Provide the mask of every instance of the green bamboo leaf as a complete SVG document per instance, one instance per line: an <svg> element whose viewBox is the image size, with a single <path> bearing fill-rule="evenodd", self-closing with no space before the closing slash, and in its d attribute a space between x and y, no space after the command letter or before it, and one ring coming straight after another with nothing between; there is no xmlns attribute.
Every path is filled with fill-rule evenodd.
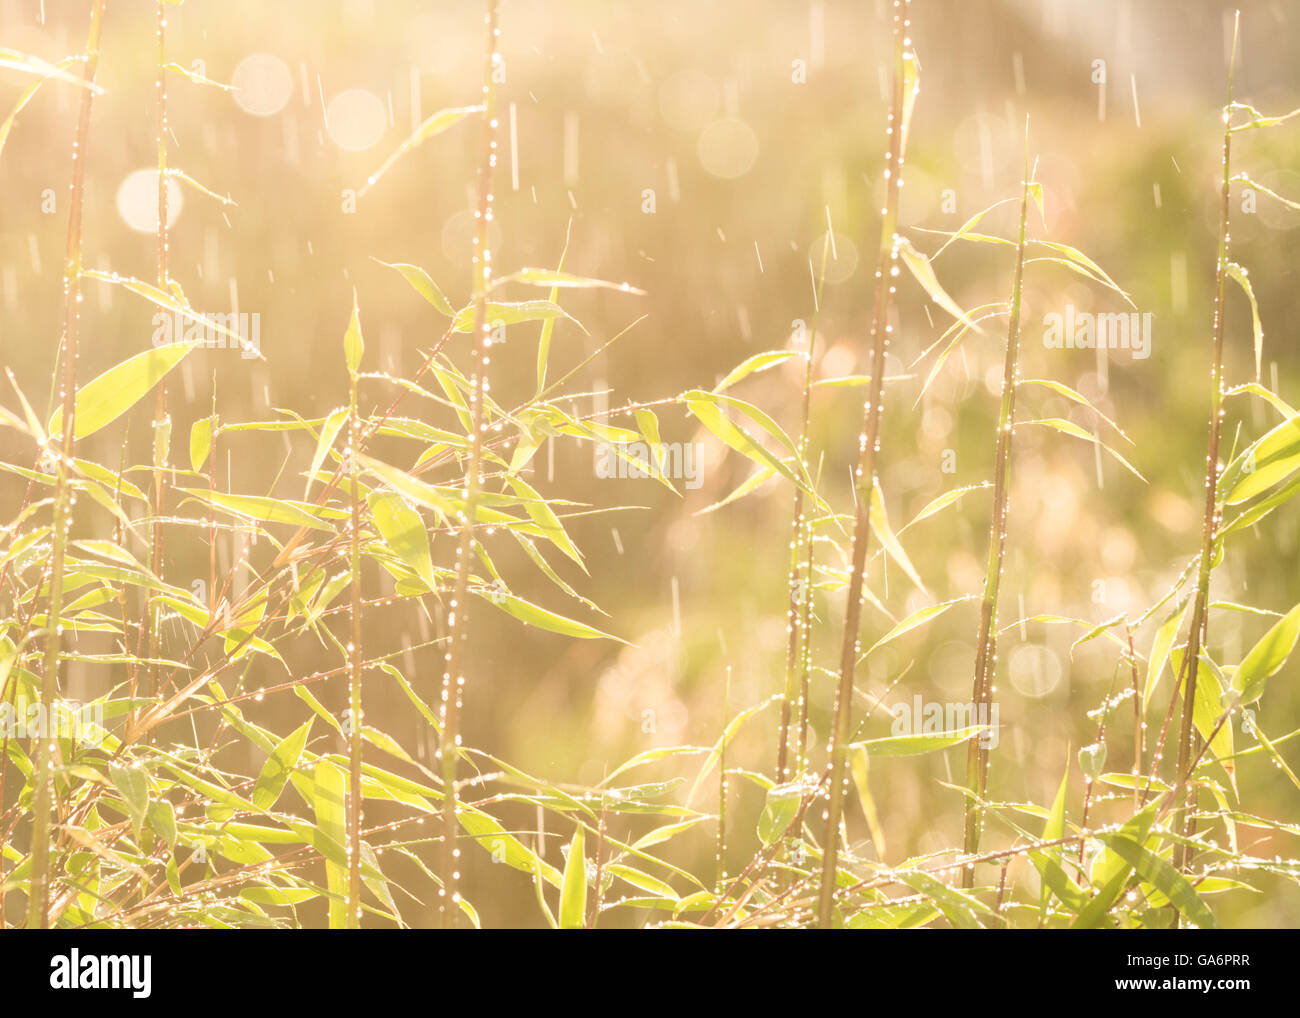
<svg viewBox="0 0 1300 1018"><path fill-rule="evenodd" d="M1020 200L1013 197L999 200L970 217L958 230L950 234L946 234L948 238L929 260L933 261L951 244L966 237L983 218L1001 206ZM930 232L941 232L939 231L926 231Z"/></svg>
<svg viewBox="0 0 1300 1018"><path fill-rule="evenodd" d="M406 138L375 172L370 175L366 183L358 192L358 197L364 196L392 167L397 161L427 140L445 131L467 117L484 112L486 106L480 105L443 109L426 118L416 130Z"/></svg>
<svg viewBox="0 0 1300 1018"><path fill-rule="evenodd" d="M1144 848L1137 842L1120 834L1101 836L1102 842L1133 868L1138 876L1164 894L1183 916L1200 929L1218 929L1218 924L1213 914L1192 885L1168 862Z"/></svg>
<svg viewBox="0 0 1300 1018"><path fill-rule="evenodd" d="M290 500L282 500L264 496L236 495L196 488L177 488L183 492L200 501L244 518L266 522L290 524L328 532L333 529L312 513L314 506Z"/></svg>
<svg viewBox="0 0 1300 1018"><path fill-rule="evenodd" d="M948 611L954 605L974 598L971 594L942 603L923 607L914 612L898 623L874 644L867 652L868 656L878 648L890 642L908 632L921 626Z"/></svg>
<svg viewBox="0 0 1300 1018"><path fill-rule="evenodd" d="M416 503L432 509L443 518L455 518L457 508L435 487L418 480L401 470L359 452L356 457L361 466L398 492Z"/></svg>
<svg viewBox="0 0 1300 1018"><path fill-rule="evenodd" d="M359 311L356 292L354 288L352 309L349 324L345 333L344 342L344 350L349 374L355 378L359 370L364 351L364 344L359 317Z"/></svg>
<svg viewBox="0 0 1300 1018"><path fill-rule="evenodd" d="M406 924L402 921L390 888L390 881L383 875L378 855L367 841L361 840L360 845L361 861L360 874L364 884L387 909L393 919L397 920L399 926L405 928Z"/></svg>
<svg viewBox="0 0 1300 1018"><path fill-rule="evenodd" d="M683 833L693 828L707 818L702 816L685 821L672 823L655 829L640 838L632 847L637 850L642 850L667 841L678 834ZM700 748L697 752L704 752Z"/></svg>
<svg viewBox="0 0 1300 1018"><path fill-rule="evenodd" d="M263 810L269 810L274 806L290 776L295 769L307 741L314 720L309 718L304 724L285 737L269 756L259 772L251 798L254 805Z"/></svg>
<svg viewBox="0 0 1300 1018"><path fill-rule="evenodd" d="M436 732L441 732L441 725L433 709L417 695L409 682L395 666L386 661L381 661L378 666L393 678L399 685L410 702Z"/></svg>
<svg viewBox="0 0 1300 1018"><path fill-rule="evenodd" d="M1109 445L1101 440L1096 436L1071 421L1059 418L1043 418L1045 419L1028 420L1015 422L1017 428L1030 425L1041 425L1071 436L1093 443L1105 451L1129 471L1145 483L1146 479L1126 459Z"/></svg>
<svg viewBox="0 0 1300 1018"><path fill-rule="evenodd" d="M69 80L77 84L100 91L99 87L86 82L80 77L68 74L66 69L81 64L79 57L67 57L50 66L53 72L41 73L40 77L25 88L19 97L14 107L0 126L0 152L2 152L9 134L18 116L34 97L44 83L52 79ZM4 62L4 58L0 55L0 66L13 66ZM40 73L40 68L36 67L29 72ZM21 55L28 60L36 60L37 58ZM0 50L0 54L15 52Z"/></svg>
<svg viewBox="0 0 1300 1018"><path fill-rule="evenodd" d="M897 879L932 900L955 929L982 929L981 924L976 915L977 911L993 915L992 910L972 895L951 887L925 872L904 870L895 872Z"/></svg>
<svg viewBox="0 0 1300 1018"><path fill-rule="evenodd" d="M953 299L949 296L940 283L928 258L914 247L907 239L899 237L897 241L898 252L913 276L933 301L946 311L966 328L981 333L984 332Z"/></svg>
<svg viewBox="0 0 1300 1018"><path fill-rule="evenodd" d="M529 874L538 874L553 886L560 887L563 879L559 871L544 861L512 835L492 816L472 806L462 803L457 815L462 827L485 851L508 866Z"/></svg>
<svg viewBox="0 0 1300 1018"><path fill-rule="evenodd" d="M313 833L313 845L324 858L329 893L328 923L330 929L343 929L346 925L347 869L346 860L346 773L340 766L320 758L315 765L313 799L316 821Z"/></svg>
<svg viewBox="0 0 1300 1018"><path fill-rule="evenodd" d="M870 768L870 759L865 749L859 746L849 749L849 768L858 799L868 826L878 859L884 859L886 842L874 798L871 792L869 776Z"/></svg>
<svg viewBox="0 0 1300 1018"><path fill-rule="evenodd" d="M436 586L427 528L421 515L411 508L400 494L389 492L372 492L368 499L373 520L385 542L397 557L411 567L419 578L431 592Z"/></svg>
<svg viewBox="0 0 1300 1018"><path fill-rule="evenodd" d="M205 316L194 310L186 300L177 283L173 280L171 284L173 292L167 292L148 282L110 272L95 270L81 270L82 277L119 286L182 319L199 325L210 336L220 336L230 348L239 348L245 356L265 360L258 347L251 344L247 338L232 330L220 320L221 316ZM174 342L161 349L187 345L188 341L178 343ZM205 341L194 340L195 346Z"/></svg>
<svg viewBox="0 0 1300 1018"><path fill-rule="evenodd" d="M616 283L572 274L561 271L538 268L524 268L494 281L494 286L499 286L511 282L519 282L527 285L551 287L552 291L562 288L602 288L642 295L646 292L625 283Z"/></svg>
<svg viewBox="0 0 1300 1018"><path fill-rule="evenodd" d="M1031 852L1030 858L1042 877L1043 882L1040 897L1040 921L1045 919L1049 896L1049 891L1071 910L1077 913L1086 905L1087 895L1068 875L1061 864L1062 849L1058 846ZM1059 786L1044 827L1042 840L1046 842L1056 841L1064 837L1066 826L1065 810L1067 798L1069 771L1068 766Z"/></svg>
<svg viewBox="0 0 1300 1018"><path fill-rule="evenodd" d="M177 829L174 808L167 799L158 799L150 802L147 811L147 821L149 825L167 844L169 848L174 850L177 839Z"/></svg>
<svg viewBox="0 0 1300 1018"><path fill-rule="evenodd" d="M1220 491L1225 491L1224 502L1231 505L1242 502L1263 492L1300 469L1300 417L1290 417L1273 428L1235 458L1224 471L1220 483Z"/></svg>
<svg viewBox="0 0 1300 1018"><path fill-rule="evenodd" d="M220 195L202 184L187 173L178 169L170 168L165 175L169 178L178 180L201 193L219 202L224 206L234 207L237 203L228 195Z"/></svg>
<svg viewBox="0 0 1300 1018"><path fill-rule="evenodd" d="M946 732L892 736L850 743L850 749L861 749L870 756L893 757L917 755L946 749L981 735L989 730L989 725L980 724Z"/></svg>
<svg viewBox="0 0 1300 1018"><path fill-rule="evenodd" d="M202 470L211 449L213 434L214 418L206 417L195 422L191 428L189 444L191 467L196 473Z"/></svg>
<svg viewBox="0 0 1300 1018"><path fill-rule="evenodd" d="M1198 733L1206 740L1218 729L1209 747L1211 754L1222 766L1236 792L1233 725L1229 722L1218 725L1225 708L1225 690L1231 687L1219 666L1203 651L1199 656L1199 663L1193 708L1193 722ZM1176 674L1183 671L1184 647L1171 650L1171 664ZM1185 672L1180 687L1180 696L1186 697L1187 678Z"/></svg>
<svg viewBox="0 0 1300 1018"><path fill-rule="evenodd" d="M702 515L715 511L756 491L770 480L776 476L776 471L770 467L761 466L754 473L729 494L717 502L698 511L693 515Z"/></svg>
<svg viewBox="0 0 1300 1018"><path fill-rule="evenodd" d="M1041 245L1059 253L1070 263L1078 266L1098 281L1101 282L1123 298L1131 306L1135 306L1127 293L1115 283L1107 273L1091 259L1075 248L1059 242L1044 240L1031 240L1030 243Z"/></svg>
<svg viewBox="0 0 1300 1018"><path fill-rule="evenodd" d="M1224 393L1225 397L1246 394L1255 395L1263 399L1276 409L1285 418L1297 417L1297 411L1277 394L1263 385L1256 382L1247 382L1227 389Z"/></svg>
<svg viewBox="0 0 1300 1018"><path fill-rule="evenodd" d="M749 375L767 370L792 358L806 356L803 352L791 350L779 350L755 354L749 357L730 372L714 387L713 392L720 392L730 387Z"/></svg>
<svg viewBox="0 0 1300 1018"><path fill-rule="evenodd" d="M723 413L721 406L737 408L791 451L794 463L800 468L797 450L788 437L768 416L749 404L733 398L700 390L690 390L682 396L691 412L719 439L757 464L770 468L816 497L808 483L789 466Z"/></svg>
<svg viewBox="0 0 1300 1018"><path fill-rule="evenodd" d="M924 593L928 591L898 538L890 526L880 485L878 481L871 486L869 521L871 528L888 553L900 566L912 582Z"/></svg>
<svg viewBox="0 0 1300 1018"><path fill-rule="evenodd" d="M1108 845L1094 865L1090 881L1096 890L1073 924L1073 928L1086 929L1095 928L1102 923L1110 909L1120 897L1129 883L1133 870L1132 864ZM1154 802L1127 820L1116 835L1138 845L1145 844L1156 815L1158 803Z"/></svg>
<svg viewBox="0 0 1300 1018"><path fill-rule="evenodd" d="M550 350L556 318L548 318L543 321L539 336L536 367L537 373L537 397L541 396L545 389ZM566 233L565 242L556 271L562 273L568 251L572 220L570 220L569 229ZM559 287L553 285L549 293L549 301L554 304L558 302L559 294Z"/></svg>
<svg viewBox="0 0 1300 1018"><path fill-rule="evenodd" d="M1179 628L1191 603L1191 598L1185 598L1160 625L1153 639L1142 702L1144 707L1149 704L1162 675Z"/></svg>
<svg viewBox="0 0 1300 1018"><path fill-rule="evenodd" d="M1225 262L1225 268L1229 277L1237 282L1247 297L1251 310L1252 318L1256 375L1256 381L1260 379L1262 367L1263 331L1258 304L1246 269L1234 262Z"/></svg>
<svg viewBox="0 0 1300 1018"><path fill-rule="evenodd" d="M81 75L75 75L64 70L64 66L79 65L82 61L77 57L70 57L55 63L51 63L37 56L6 47L0 47L0 68L11 70L43 78L53 78L88 89L96 94L103 94L103 88L90 81L86 81Z"/></svg>
<svg viewBox="0 0 1300 1018"><path fill-rule="evenodd" d="M167 71L177 73L192 83L204 86L211 87L230 93L239 91L235 86L217 81L186 67L174 62L169 62L164 66ZM166 0L171 3L176 0Z"/></svg>
<svg viewBox="0 0 1300 1018"><path fill-rule="evenodd" d="M561 929L585 929L586 895L587 888L585 852L583 827L578 825L570 845L562 882L558 920Z"/></svg>
<svg viewBox="0 0 1300 1018"><path fill-rule="evenodd" d="M621 878L639 889L676 903L679 897L670 884L642 871L626 865L616 863L607 866L606 871L613 875Z"/></svg>
<svg viewBox="0 0 1300 1018"><path fill-rule="evenodd" d="M1232 126L1229 133L1249 130L1273 127L1284 123L1300 114L1300 108L1283 115L1267 116L1247 103L1233 102L1229 109L1229 114L1238 111L1244 111L1251 117L1246 123ZM1253 187L1259 187L1242 174L1237 179L1245 178Z"/></svg>
<svg viewBox="0 0 1300 1018"><path fill-rule="evenodd" d="M652 410L646 409L637 409L634 414L639 430L649 446L652 453L662 445L658 419Z"/></svg>
<svg viewBox="0 0 1300 1018"><path fill-rule="evenodd" d="M440 289L424 269L408 263L389 263L374 259L380 264L395 270L431 305L441 314L449 318L455 317L455 310Z"/></svg>
<svg viewBox="0 0 1300 1018"><path fill-rule="evenodd" d="M553 613L500 588L484 588L473 590L476 594L523 622L551 632L582 639L610 639L622 643L627 643L617 637L575 620Z"/></svg>
<svg viewBox="0 0 1300 1018"><path fill-rule="evenodd" d="M173 368L201 343L193 341L171 344L140 353L113 367L77 390L74 415L74 435L78 441L103 428L131 409ZM46 431L53 437L62 433L62 406L53 413Z"/></svg>
<svg viewBox="0 0 1300 1018"><path fill-rule="evenodd" d="M537 321L547 321L562 318L572 321L581 328L581 324L551 300L530 300L519 302L486 302L484 310L486 322L490 325L509 325ZM473 331L476 315L475 304L471 303L457 311L454 317L452 327L455 332L467 333Z"/></svg>
<svg viewBox="0 0 1300 1018"><path fill-rule="evenodd" d="M586 568L581 553L566 531L562 523L547 500L543 498L537 490L519 477L510 477L507 482L525 500L524 507L530 517L549 541L586 572Z"/></svg>
<svg viewBox="0 0 1300 1018"><path fill-rule="evenodd" d="M1233 674L1232 687L1240 693L1242 705L1253 703L1262 696L1268 678L1280 670L1294 649L1300 636L1300 604L1298 604L1269 629L1247 654Z"/></svg>
<svg viewBox="0 0 1300 1018"><path fill-rule="evenodd" d="M783 837L794 818L805 794L810 791L804 783L798 781L775 786L767 791L764 806L758 821L757 832L760 842L766 847Z"/></svg>
<svg viewBox="0 0 1300 1018"><path fill-rule="evenodd" d="M136 838L140 837L149 807L150 800L148 780L143 771L138 767L115 764L110 764L108 768L110 780L122 798L128 816L133 826Z"/></svg>
<svg viewBox="0 0 1300 1018"><path fill-rule="evenodd" d="M303 497L305 502L309 495L312 483L349 415L348 409L340 408L328 415L322 423L318 441L308 473Z"/></svg>
<svg viewBox="0 0 1300 1018"><path fill-rule="evenodd" d="M1068 386L1054 380L1044 379L1020 379L1016 384L1021 385L1039 385L1050 389L1070 400L1091 410L1123 437L1128 438L1118 424L1096 407L1093 403L1080 393Z"/></svg>
<svg viewBox="0 0 1300 1018"><path fill-rule="evenodd" d="M912 526L932 516L958 501L966 494L972 491L986 489L992 487L988 481L949 490L937 496L925 505L911 520L897 531L900 535Z"/></svg>

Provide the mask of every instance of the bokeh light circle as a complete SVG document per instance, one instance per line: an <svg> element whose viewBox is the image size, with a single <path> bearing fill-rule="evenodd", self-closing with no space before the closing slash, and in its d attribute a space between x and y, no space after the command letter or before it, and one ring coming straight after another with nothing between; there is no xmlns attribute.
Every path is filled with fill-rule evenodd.
<svg viewBox="0 0 1300 1018"><path fill-rule="evenodd" d="M133 231L152 234L158 231L158 172L156 168L143 168L130 173L119 186L116 196L117 211L123 220ZM176 180L169 178L167 182L167 228L174 225L182 210L184 198L182 190Z"/></svg>
<svg viewBox="0 0 1300 1018"><path fill-rule="evenodd" d="M358 152L370 149L380 141L387 129L388 119L386 106L379 97L363 89L352 89L339 93L328 104L326 117L329 136L336 145L344 150Z"/></svg>
<svg viewBox="0 0 1300 1018"><path fill-rule="evenodd" d="M232 75L233 97L240 108L251 115L264 117L276 114L287 104L293 93L293 78L288 66L283 60L271 54L257 53L247 57L237 65Z"/></svg>
<svg viewBox="0 0 1300 1018"><path fill-rule="evenodd" d="M812 263L815 277L820 278L822 271L822 252L826 251L825 279L828 284L842 283L853 275L859 264L859 255L857 247L851 238L844 234L837 232L833 234L831 245L827 245L826 233L824 232L809 245L808 256Z"/></svg>
<svg viewBox="0 0 1300 1018"><path fill-rule="evenodd" d="M1014 688L1024 696L1031 699L1040 699L1050 694L1059 684L1062 674L1061 665L1055 653L1046 646L1035 644L1026 644L1018 647L1011 653L1008 664L1009 677Z"/></svg>
<svg viewBox="0 0 1300 1018"><path fill-rule="evenodd" d="M711 175L725 179L734 179L745 175L752 167L758 155L758 140L752 128L744 121L734 118L725 118L712 122L701 134L698 147L700 162Z"/></svg>

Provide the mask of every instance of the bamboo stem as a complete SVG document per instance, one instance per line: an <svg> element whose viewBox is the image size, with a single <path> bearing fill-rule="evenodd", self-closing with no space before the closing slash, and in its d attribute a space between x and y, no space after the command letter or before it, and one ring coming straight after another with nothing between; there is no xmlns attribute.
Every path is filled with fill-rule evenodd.
<svg viewBox="0 0 1300 1018"><path fill-rule="evenodd" d="M354 370L350 375L350 399L348 464L351 484L351 513L349 537L350 579L350 613L351 629L348 651L350 722L349 734L348 877L346 926L350 929L359 929L361 917L361 846L360 835L362 810L362 661L363 609L361 595L361 563L360 536L361 518L359 468L356 452L361 435L358 409L357 374Z"/></svg>
<svg viewBox="0 0 1300 1018"><path fill-rule="evenodd" d="M40 685L40 703L49 718L58 694L58 675L61 651L64 563L72 506L69 471L74 456L77 348L81 295L82 242L82 209L84 201L86 148L94 92L92 86L98 66L104 0L97 0L92 8L83 68L83 87L73 150L73 171L65 256L63 321L60 346L62 389L62 430L53 507L51 564L49 578L48 633ZM50 834L53 791L52 765L57 748L52 725L37 741L32 815L33 820L27 928L48 927Z"/></svg>
<svg viewBox="0 0 1300 1018"><path fill-rule="evenodd" d="M995 452L995 472L989 548L981 605L972 698L972 705L976 718L990 718L996 671L997 603L1005 552L1006 529L1009 501L1010 457L1015 419L1015 399L1017 384L1023 275L1030 189L1028 124L1026 120L1025 162L1020 203L1017 247ZM966 798L963 851L968 857L977 854L983 819L981 803L986 788L989 753L984 737L969 741L966 786L973 793ZM968 866L962 870L962 887L973 886L974 870Z"/></svg>
<svg viewBox="0 0 1300 1018"><path fill-rule="evenodd" d="M1229 248L1231 124L1239 11L1234 23L1232 47L1229 62L1227 106L1225 106L1219 229L1213 326L1213 357L1211 369L1211 403L1208 430L1203 528L1197 584L1184 659L1187 672L1177 761L1177 774L1184 774L1197 737L1193 724L1199 657L1208 639L1208 599L1210 576L1213 566L1214 537L1220 524L1220 509L1218 504L1219 456L1223 411L1223 376L1224 308ZM1187 865L1189 853L1186 842L1180 842L1175 849L1174 866L1182 871ZM1183 816L1183 836L1190 839L1194 831L1193 811L1188 807ZM1193 794L1189 786L1188 805Z"/></svg>
<svg viewBox="0 0 1300 1018"><path fill-rule="evenodd" d="M156 264L158 288L165 293L169 291L168 246L167 129L166 58L165 39L166 17L164 0L156 0L157 45L156 120L158 175L157 198ZM150 525L150 567L153 575L162 578L165 497L164 474L170 436L170 420L167 410L167 383L164 377L157 384L154 425L153 460L153 503ZM157 591L149 590L147 609L149 656L147 695L157 697L160 650L160 604Z"/></svg>
<svg viewBox="0 0 1300 1018"><path fill-rule="evenodd" d="M811 552L806 573L800 578L801 553L812 542L812 524L805 511L803 488L796 485L790 543L790 562L788 582L786 671L781 713L777 765L778 782L789 781L788 754L795 693L798 688L800 747L795 756L796 769L803 769L804 724L806 717L806 691L797 673L802 651L805 657L810 648L809 605L812 595ZM829 221L823 246L821 274L814 291L814 314L809 328L798 452L800 460L806 466L813 372L813 358L831 234Z"/></svg>
<svg viewBox="0 0 1300 1018"><path fill-rule="evenodd" d="M487 53L483 88L484 112L473 265L474 345L474 376L470 415L472 432L465 488L465 505L457 553L455 586L448 619L448 646L442 693L442 730L439 752L443 782L443 829L439 918L442 928L451 928L459 902L457 829L458 799L456 786L457 764L461 741L459 713L464 682L463 670L468 614L469 583L474 545L473 527L482 486L481 466L483 449L484 407L491 340L486 297L492 281L489 229L492 219L492 177L497 158L494 75L499 61L499 10L496 0L487 0Z"/></svg>
<svg viewBox="0 0 1300 1018"><path fill-rule="evenodd" d="M831 758L818 911L818 927L831 927L841 817L845 790L847 746L850 737L855 667L860 649L861 610L864 600L865 569L870 535L869 510L874 490L888 334L892 331L888 318L898 258L897 223L906 126L904 119L905 62L914 59L907 46L908 0L895 0L893 20L894 60L893 90L889 117L886 192L878 254L872 328L872 369L855 478L857 503L839 679L833 713L829 752Z"/></svg>

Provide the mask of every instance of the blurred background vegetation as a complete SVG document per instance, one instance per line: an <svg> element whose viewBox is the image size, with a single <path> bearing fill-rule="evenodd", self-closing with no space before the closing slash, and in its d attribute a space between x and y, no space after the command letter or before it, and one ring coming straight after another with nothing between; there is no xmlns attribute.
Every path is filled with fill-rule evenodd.
<svg viewBox="0 0 1300 1018"><path fill-rule="evenodd" d="M636 318L647 317L573 379L586 407L656 399L712 384L746 355L784 347L813 310L809 263L831 221L835 240L817 340L816 377L864 373L883 156L888 25L885 2L504 0L501 152L493 257L499 270L556 264L572 221L567 270L642 287L645 297L582 290L562 303L590 332L559 324L551 377L576 365ZM1070 384L1126 429L1142 483L1086 444L1041 428L1016 436L1002 623L1047 613L1098 621L1126 612L1135 619L1162 594L1199 545L1222 109L1232 5L1208 0L921 0L912 6L922 85L910 141L901 219L917 247L933 253L945 231L1020 187L1024 116L1046 196L1046 235L1092 255L1153 319L1152 354L1047 349L1039 341L1048 311L1122 309L1115 297L1052 265L1030 266L1022 374ZM363 198L351 194L429 112L478 99L483 18L480 3L188 0L170 14L169 57L240 90L233 94L174 78L169 87L172 163L235 206L185 188L172 228L172 271L196 309L260 313L263 363L224 349L196 352L171 381L174 457L215 398L224 421L268 419L279 407L317 418L347 401L341 339L355 285L373 367L410 376L441 327L395 275L371 259L421 264L458 304L468 301L474 131L454 129L403 161ZM666 441L700 441L703 485L677 498L651 480L601 480L580 448L539 453L533 480L543 491L609 510L571 521L591 573L557 567L611 616L599 625L630 642L569 641L476 609L464 710L466 742L554 780L593 783L631 754L657 745L713 743L723 722L725 670L734 710L779 692L783 680L790 490L773 482L745 500L701 516L752 469L673 408L661 413ZM905 279L891 353L881 479L895 528L941 491L990 478L1002 335L970 336L918 404L930 360L914 363L947 326L946 316ZM0 355L34 401L45 401L57 338L75 88L47 86L20 117L0 159ZM1096 735L1090 711L1111 691L1117 649L1102 639L1070 651L1079 627L1029 622L1004 634L998 674L1001 732L989 784L998 799L1049 801L1068 760ZM153 279L153 214L122 183L154 162L152 3L110 3L88 152L86 265ZM1294 403L1298 394L1296 214L1261 197L1253 214L1233 199L1235 259L1249 268L1265 323L1263 382ZM896 620L922 605L979 591L986 552L988 496L978 492L903 536L929 594L892 567L870 583ZM859 718L873 701L968 699L977 619L973 603L872 655L860 674ZM937 782L959 781L964 751L880 763L872 773L889 857L937 850L960 840L960 795ZM1300 107L1300 2L1244 3L1237 98L1270 113ZM1231 541L1214 596L1280 611L1300 600L1295 504ZM152 307L94 282L86 284L82 379L150 345ZM861 388L815 389L812 446L824 490L846 512L861 416ZM55 60L82 47L87 3L0 0L0 44ZM222 483L249 494L296 489L310 452L252 432L223 440ZM944 286L965 307L1008 299L1012 249L959 244L935 262ZM1300 196L1300 130L1239 134L1235 166L1282 194ZM527 877L471 857L465 888L488 922L537 923ZM505 404L532 394L537 327L515 326L493 358L493 394ZM1240 764L1243 810L1294 820L1298 794L1256 755ZM796 432L802 368L793 360L737 389ZM1300 891L1264 880L1266 894L1236 898L1223 924L1297 925ZM83 453L107 463L150 461L144 422L98 434ZM1267 626L1258 616L1220 611L1211 630L1216 657L1236 661ZM1297 727L1296 662L1274 679L1259 722L1273 738ZM422 727L398 692L374 685L366 715L411 746ZM1236 292L1229 299L1228 381L1253 379L1249 310ZM776 713L771 710L736 743L735 765L772 770ZM1275 423L1274 411L1249 396L1230 403L1228 430L1239 447ZM843 596L817 594L818 664L836 661ZM563 610L545 580L523 559L497 561L516 591ZM1041 389L1023 395L1020 414L1095 423L1083 409ZM173 584L207 576L206 547L171 545L164 573ZM418 645L438 622L391 615L372 645ZM281 693L248 712L279 733L295 725L303 704ZM744 784L731 814L735 842L748 841L762 793ZM440 675L439 653L426 649L406 663L430 697ZM67 695L98 694L109 677L71 662ZM833 694L829 678L815 677L812 718L821 743ZM298 675L335 663L307 639L288 659ZM1262 831L1242 829L1257 855L1294 852ZM713 846L700 837L681 859L707 874ZM0 431L0 459L29 464L31 451ZM0 516L12 517L22 486L2 479ZM873 610L862 634L869 647L893 622ZM1011 206L982 223L983 232L1010 233ZM5 108L25 82L0 75ZM341 708L343 681L317 694ZM886 735L882 713L863 730Z"/></svg>

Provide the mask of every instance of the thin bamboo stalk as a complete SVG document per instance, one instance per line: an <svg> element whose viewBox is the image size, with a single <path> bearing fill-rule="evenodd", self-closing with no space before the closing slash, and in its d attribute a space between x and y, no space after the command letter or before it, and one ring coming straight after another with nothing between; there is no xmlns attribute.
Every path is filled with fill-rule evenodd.
<svg viewBox="0 0 1300 1018"><path fill-rule="evenodd" d="M62 434L56 473L56 488L53 506L52 545L47 618L47 638L39 693L41 706L50 717L58 694L58 676L61 653L64 563L72 506L69 472L75 448L75 414L82 261L82 211L84 202L86 149L94 90L86 86L82 91L73 150L73 170L64 268L64 304L59 354L61 361ZM28 929L48 927L50 833L53 790L52 769L57 748L52 725L49 731L38 739L34 781L32 842L27 925ZM92 86L98 66L101 31L105 0L97 0L92 8L83 68L83 82Z"/></svg>
<svg viewBox="0 0 1300 1018"><path fill-rule="evenodd" d="M995 451L995 470L989 546L981 604L972 698L976 718L990 718L996 671L997 615L998 594L1004 559L1009 498L1010 460L1015 417L1015 399L1017 384L1023 275L1030 190L1028 125L1026 121L1025 163L1020 204L1017 248ZM984 738L969 741L966 786L972 793L966 800L963 849L966 856L974 856L978 850L983 818L981 805L987 782L989 752ZM973 885L974 872L971 866L962 871L962 886L968 888Z"/></svg>
<svg viewBox="0 0 1300 1018"><path fill-rule="evenodd" d="M484 431L484 398L487 388L491 324L487 317L487 293L493 280L488 233L492 219L492 177L497 158L494 76L499 62L499 11L496 0L488 0L486 61L483 88L484 110L473 265L474 347L474 369L470 416L472 433L465 485L465 508L457 551L455 587L448 617L448 646L442 693L442 729L439 752L443 783L443 830L439 908L440 926L452 927L459 904L457 884L459 878L457 766L461 738L459 717L464 679L463 673L468 614L469 581L474 550L473 528L483 481L481 474Z"/></svg>
<svg viewBox="0 0 1300 1018"><path fill-rule="evenodd" d="M850 737L855 668L860 650L861 609L864 601L865 569L870 538L869 509L874 491L888 334L893 330L888 322L894 278L898 270L898 212L905 137L906 62L914 59L908 47L908 0L895 0L893 18L894 76L887 134L889 143L886 172L886 192L878 253L872 327L872 366L855 478L856 512L838 685L833 711L829 753L831 759L818 910L818 927L831 927L836 869L846 777L847 746Z"/></svg>

